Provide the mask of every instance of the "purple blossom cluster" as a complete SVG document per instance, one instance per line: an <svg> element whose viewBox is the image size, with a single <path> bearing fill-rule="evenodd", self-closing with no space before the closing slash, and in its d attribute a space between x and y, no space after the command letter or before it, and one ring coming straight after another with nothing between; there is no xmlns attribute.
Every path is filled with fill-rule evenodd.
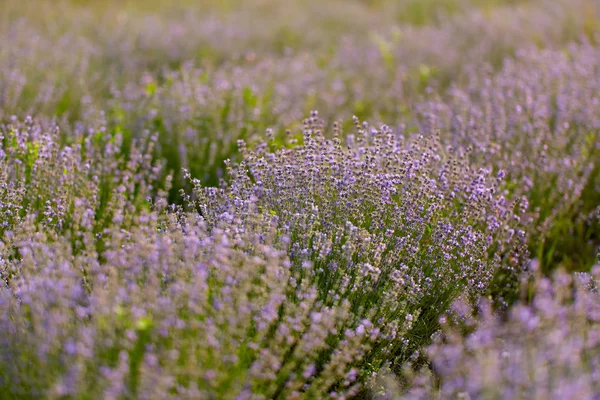
<svg viewBox="0 0 600 400"><path fill-rule="evenodd" d="M512 183L511 193L528 197L530 214L527 218L534 245L531 249L545 270L560 260L569 268L581 263L589 267L594 263L597 243L590 241L591 233L598 230L598 221L593 212L600 202L600 98L597 93L600 82L600 60L594 45L588 42L578 45L571 45L561 52L554 51L524 50L518 52L516 59L506 61L503 68L497 73L474 69L465 88L451 88L445 97L423 103L417 106L417 113L421 115L419 129L425 131L437 129L447 134L447 139L456 146L473 146L473 158L486 165L492 165ZM574 254L572 242L583 244L581 254ZM573 237L573 241L565 240L565 235Z"/></svg>
<svg viewBox="0 0 600 400"><path fill-rule="evenodd" d="M485 292L492 277L498 270L518 275L524 262L526 235L519 222L523 209L515 199L508 198L501 176L492 176L489 170L472 168L464 155L441 145L436 137L409 142L402 141L385 126L375 129L355 118L355 134L342 133L336 123L332 139L327 139L317 112L304 122L302 144L270 152L268 141L250 150L241 142L243 157L238 166L229 166L231 180L221 188L204 188L196 180L195 205L208 223L217 226L220 221L253 218L257 213L271 216L279 234L287 236L285 247L294 269L300 272L303 280L292 283L299 286L306 281L317 287L319 299L327 304L343 298L350 299L353 312L376 321L383 335L378 350L370 356L380 363L392 356L405 359L437 330L435 321L458 294L478 295ZM412 329L399 341L396 324L408 319L412 322Z"/></svg>
<svg viewBox="0 0 600 400"><path fill-rule="evenodd" d="M468 313L469 307L457 306L445 322L444 333L437 342L428 349L434 370L441 379L441 386L437 387L428 373L417 376L413 388L401 397L406 399L459 398L495 398L504 399L527 398L562 399L568 398L587 399L597 398L600 388L599 354L600 336L600 305L598 289L598 265L591 272L571 275L559 271L552 279L539 276L523 287L523 299L505 316L495 315L487 303L482 303L476 316Z"/></svg>
<svg viewBox="0 0 600 400"><path fill-rule="evenodd" d="M103 229L129 226L138 210L151 204L147 201L159 193L153 185L162 175L162 163L152 159L152 151L157 138L149 138L145 143L136 142L125 155L122 150L123 135L112 133L103 128L95 132L91 131L74 139L71 145L61 144L62 138L58 126L47 131L29 117L22 121L13 118L9 124L0 126L0 234L10 234L29 218L59 235L66 232L73 235L74 244L82 239L77 232L90 231L101 234Z"/></svg>

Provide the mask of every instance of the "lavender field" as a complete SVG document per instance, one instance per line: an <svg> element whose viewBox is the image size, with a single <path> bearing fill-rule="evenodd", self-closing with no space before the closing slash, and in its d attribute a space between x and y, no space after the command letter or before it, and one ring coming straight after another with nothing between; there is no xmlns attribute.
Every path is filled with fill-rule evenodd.
<svg viewBox="0 0 600 400"><path fill-rule="evenodd" d="M441 399L600 399L600 0L143 0L1 0L0 5L0 400L7 399Z"/></svg>

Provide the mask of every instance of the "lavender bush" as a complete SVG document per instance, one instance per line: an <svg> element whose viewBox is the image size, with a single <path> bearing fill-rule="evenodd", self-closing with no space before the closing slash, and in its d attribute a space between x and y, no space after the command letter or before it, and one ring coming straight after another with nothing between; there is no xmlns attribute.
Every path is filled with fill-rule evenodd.
<svg viewBox="0 0 600 400"><path fill-rule="evenodd" d="M467 88L452 88L447 97L418 105L417 112L421 115L420 130L440 129L449 133L448 140L455 144L474 146L474 158L479 158L484 165L492 165L506 173L513 193L527 196L530 206L530 229L532 250L545 270L561 263L571 269L585 269L593 265L598 247L598 221L593 212L600 202L600 140L598 112L599 100L596 88L600 78L599 61L596 49L591 43L570 46L562 52L529 50L522 50L515 60L507 61L498 75L481 70L474 70Z"/></svg>
<svg viewBox="0 0 600 400"><path fill-rule="evenodd" d="M347 144L343 147L339 130L334 130L333 140L325 139L322 122L315 111L305 123L302 145L271 152L265 142L252 152L242 145L244 156L239 167L231 167L232 181L222 189L202 188L196 190L197 204L207 222L215 224L224 219L245 218L258 212L272 215L277 222L278 232L290 238L287 248L293 267L301 271L307 262L314 267L303 278L319 287L319 299L326 303L349 296L353 312L377 322L385 336L377 349L383 356L378 362L394 356L403 361L414 348L423 344L436 329L437 316L444 311L455 296L465 291L474 295L485 291L492 275L499 269L512 273L520 271L525 234L518 222L523 205L503 195L502 176L492 177L486 169L473 170L463 157L455 155L451 148L443 148L435 137L407 143L400 140L385 126L375 129L355 119L357 135L347 135ZM414 327L403 340L396 340L396 323L407 318L413 321Z"/></svg>
<svg viewBox="0 0 600 400"><path fill-rule="evenodd" d="M80 226L93 229L94 233L101 235L104 228L126 227L138 211L151 205L148 201L158 191L151 185L161 177L162 165L151 158L155 138L131 147L128 153L123 152L121 135L109 132L103 127L74 139L72 145L61 146L59 130L57 126L48 131L37 124L29 117L23 122L13 119L11 124L0 127L0 169L1 173L0 208L0 234L9 233L30 217L47 229L60 235L66 233L75 235Z"/></svg>
<svg viewBox="0 0 600 400"><path fill-rule="evenodd" d="M571 275L561 272L556 274L553 279L537 277L533 284L526 285L522 302L514 307L505 319L493 313L488 304L482 304L477 319L465 312L470 308L458 305L452 317L447 319L444 340L430 347L428 351L432 357L433 368L441 379L441 385L436 385L426 374L417 378L417 384L401 398L500 398L504 399L525 398L561 399L566 398L591 399L596 398L600 390L600 378L598 370L600 334L599 326L598 271L597 265L591 275L582 273ZM475 331L464 336L465 326Z"/></svg>

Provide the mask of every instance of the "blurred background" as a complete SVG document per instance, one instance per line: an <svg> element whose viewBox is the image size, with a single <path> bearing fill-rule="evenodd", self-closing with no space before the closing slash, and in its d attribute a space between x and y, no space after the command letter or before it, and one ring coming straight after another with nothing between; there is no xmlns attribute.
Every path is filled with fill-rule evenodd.
<svg viewBox="0 0 600 400"><path fill-rule="evenodd" d="M595 53L600 25L599 0L237 0L163 1L3 0L0 17L0 120L5 130L14 118L21 120L31 115L41 127L59 126L62 144L75 143L81 138L101 131L120 138L124 155L135 144L158 137L153 156L173 178L169 201L181 203L180 189L190 189L181 171L185 168L207 185L216 186L224 176L224 160L237 158L238 139L252 144L263 139L266 129L273 129L273 146L284 146L289 137L301 140L302 119L315 109L328 127L338 120L344 132L353 129L352 115L375 125L385 123L403 136L440 132L446 145L472 147L471 161L508 170L518 165L524 168L531 154L539 155L540 160L509 176L519 188L524 177L533 182L538 170L549 169L547 154L583 156L576 144L591 145L598 120L594 111ZM550 178L542 174L540 179L571 191L578 177ZM558 191L554 197L541 190L533 196L560 202L565 193ZM514 134L533 131L549 131L545 138ZM533 122L541 115L539 104L544 105L544 130ZM554 213L552 205L538 217L543 221ZM586 196L587 214L596 197ZM567 214L573 216L581 212L568 207ZM590 177L580 162L581 176ZM583 185L587 193L596 189ZM585 111L577 107L584 100Z"/></svg>

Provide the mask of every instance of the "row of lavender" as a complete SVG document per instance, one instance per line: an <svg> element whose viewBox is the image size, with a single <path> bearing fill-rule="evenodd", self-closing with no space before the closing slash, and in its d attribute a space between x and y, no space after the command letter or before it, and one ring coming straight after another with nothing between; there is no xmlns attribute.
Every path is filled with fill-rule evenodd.
<svg viewBox="0 0 600 400"><path fill-rule="evenodd" d="M56 132L44 133L31 122L14 125L4 141L2 277L6 284L2 290L3 384L14 396L61 396L88 393L92 396L152 398L158 389L162 397L274 397L350 395L378 385L381 368L401 374L439 329L438 320L457 296L472 301L485 292L497 273L518 272L525 261L525 231L520 219L528 213L526 205L512 198L503 174L474 168L465 157L433 138L403 142L386 127L374 129L356 120L356 128L343 145L336 125L333 140L323 137L323 123L315 113L304 125L304 144L271 152L269 141L248 151L241 142L243 161L238 167L229 166L230 184L221 189L197 186L186 199L189 211L167 205L164 191L150 203L152 188L145 184L161 171L144 152L133 151L128 160L118 150L121 144L110 135L91 137L75 147L58 148Z"/></svg>
<svg viewBox="0 0 600 400"><path fill-rule="evenodd" d="M491 9L469 8L471 4L490 0L442 0L466 10L448 16L440 15L438 22L423 26L395 22L393 9L378 11L359 2L341 7L334 0L310 7L299 7L293 2L264 1L263 7L237 7L225 15L189 6L159 14L126 12L114 5L101 12L64 5L41 6L37 12L25 12L19 1L7 9L7 20L0 25L0 41L11 44L0 49L0 118L5 121L13 115L52 118L45 124L49 129L56 118L67 137L106 124L130 137L143 137L146 129L160 134L159 154L176 174L174 186L182 186L180 171L185 166L196 176L216 186L224 160L234 156L237 139L251 141L254 134L272 126L281 131L297 125L314 108L327 120L349 120L353 115L379 123L394 124L414 119L413 104L434 93L441 93L450 82L467 84L471 65L482 71L484 64L496 68L518 48L562 48L567 42L587 37L593 41L597 26L597 0L536 0L514 0L513 4ZM389 7L398 2L381 2Z"/></svg>
<svg viewBox="0 0 600 400"><path fill-rule="evenodd" d="M581 10L562 2L542 2L450 16L436 25L372 34L367 44L351 36L338 50L322 59L301 52L244 54L244 60L199 69L193 63L155 74L133 42L79 48L63 36L83 66L109 47L133 54L116 60L133 63L121 83L109 70L65 69L70 59L54 55L48 80L36 81L36 72L26 71L16 47L8 47L9 74L0 81L3 120L0 145L0 386L7 397L212 398L434 397L592 397L598 393L595 284L593 279L560 275L555 283L538 277L530 281L526 270L590 269L600 246L600 58L593 30L597 20L580 17L595 13L594 2L581 0ZM526 30L507 29L499 25L507 17L540 18ZM501 320L478 298L491 297L493 310L521 302ZM323 110L295 126L302 114L316 105ZM349 113L369 116L376 124L342 118ZM18 29L32 29L23 20L8 32L26 41ZM556 345L563 340L572 344L572 354L558 351ZM431 362L432 380L418 368ZM497 58L510 55L512 47L520 49L499 66ZM468 40L476 33L483 42L476 46ZM32 111L36 119L15 117ZM56 74L70 73L68 84Z"/></svg>
<svg viewBox="0 0 600 400"><path fill-rule="evenodd" d="M359 392L384 364L402 366L438 329L438 319L460 293L475 298L485 292L496 271L516 271L523 262L525 234L517 220L526 208L506 197L501 174L493 177L490 170L473 168L466 159L432 138L404 143L386 127L376 130L357 121L356 134L343 145L336 127L335 139L326 139L316 112L304 125L304 145L270 152L268 142L243 151L241 164L229 167L230 183L224 188L203 187L194 179L195 189L186 198L188 211L167 205L163 192L147 205L151 188L143 184L160 168L136 150L127 161L119 152L119 141L109 137L88 138L81 145L58 149L55 133L44 134L33 124L15 125L4 139L2 210L4 218L2 252L2 384L13 396L75 396L84 392L93 397L151 397L282 398L334 395L347 396Z"/></svg>

